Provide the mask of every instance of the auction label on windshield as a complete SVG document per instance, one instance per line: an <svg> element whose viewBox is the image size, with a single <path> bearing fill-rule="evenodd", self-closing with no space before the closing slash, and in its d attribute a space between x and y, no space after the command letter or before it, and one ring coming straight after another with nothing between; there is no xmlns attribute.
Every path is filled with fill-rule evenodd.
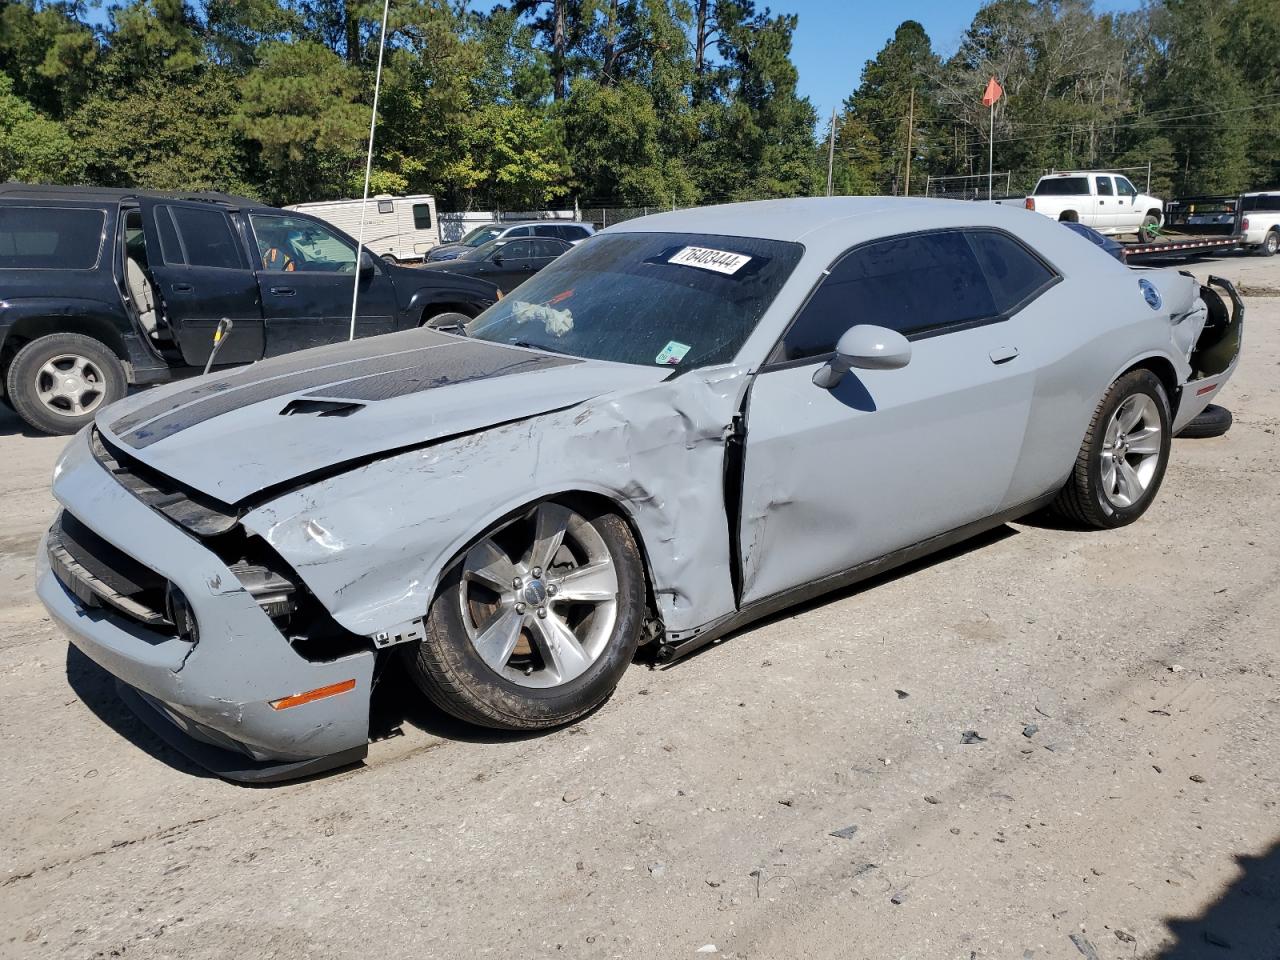
<svg viewBox="0 0 1280 960"><path fill-rule="evenodd" d="M751 256L713 249L689 246L682 249L668 259L668 263L695 267L728 275L732 275L751 260Z"/></svg>

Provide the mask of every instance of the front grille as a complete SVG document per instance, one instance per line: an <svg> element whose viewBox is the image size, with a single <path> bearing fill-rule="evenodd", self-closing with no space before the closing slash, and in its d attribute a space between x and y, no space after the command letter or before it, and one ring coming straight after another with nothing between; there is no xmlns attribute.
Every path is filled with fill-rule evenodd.
<svg viewBox="0 0 1280 960"><path fill-rule="evenodd" d="M103 539L66 511L61 511L49 532L47 549L51 568L57 579L87 607L109 607L133 620L152 628L173 627L165 612L166 580Z"/></svg>

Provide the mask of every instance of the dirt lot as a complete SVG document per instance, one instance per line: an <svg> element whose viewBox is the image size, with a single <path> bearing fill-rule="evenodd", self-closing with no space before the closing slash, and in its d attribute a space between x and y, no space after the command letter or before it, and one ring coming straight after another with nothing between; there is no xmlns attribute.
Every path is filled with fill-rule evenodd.
<svg viewBox="0 0 1280 960"><path fill-rule="evenodd" d="M1274 295L1250 298L1246 356L1224 399L1237 421L1225 439L1178 441L1160 500L1140 523L1108 534L1016 524L898 575L786 614L660 673L634 668L611 703L576 727L532 738L491 737L420 709L397 737L374 744L366 767L285 787L248 789L209 778L159 743L115 699L109 680L57 636L31 592L33 551L54 510L47 479L62 440L25 435L7 410L0 414L0 734L3 738L0 911L2 957L358 958L687 957L994 958L1280 958L1280 517L1275 508L1280 490L1280 257L1197 264ZM962 745L969 729L987 739Z"/></svg>

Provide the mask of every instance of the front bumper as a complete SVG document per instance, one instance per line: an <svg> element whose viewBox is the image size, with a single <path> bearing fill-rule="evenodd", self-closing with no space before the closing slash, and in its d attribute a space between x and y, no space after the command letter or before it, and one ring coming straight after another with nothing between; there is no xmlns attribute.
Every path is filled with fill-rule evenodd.
<svg viewBox="0 0 1280 960"><path fill-rule="evenodd" d="M45 537L37 557L37 594L73 644L128 688L125 699L174 746L228 779L265 781L301 776L361 759L367 748L374 655L372 649L327 662L312 662L299 655L217 555L128 492L92 455L84 430L70 444L55 474L54 494L65 509L106 542L172 582L186 595L199 626L199 641L190 644L170 630L143 623L110 606L87 604L51 570ZM273 708L272 701L353 680L355 686L346 692L286 709Z"/></svg>

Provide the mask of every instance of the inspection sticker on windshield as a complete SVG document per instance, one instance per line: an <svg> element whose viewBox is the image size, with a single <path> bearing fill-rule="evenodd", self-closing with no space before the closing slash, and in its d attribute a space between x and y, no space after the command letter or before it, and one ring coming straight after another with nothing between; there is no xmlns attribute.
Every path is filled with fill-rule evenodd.
<svg viewBox="0 0 1280 960"><path fill-rule="evenodd" d="M735 273L752 259L750 256L707 248L689 246L685 247L668 259L671 264L684 265L730 275Z"/></svg>
<svg viewBox="0 0 1280 960"><path fill-rule="evenodd" d="M660 365L677 365L690 350L692 346L674 341L669 341L656 357L655 362Z"/></svg>

